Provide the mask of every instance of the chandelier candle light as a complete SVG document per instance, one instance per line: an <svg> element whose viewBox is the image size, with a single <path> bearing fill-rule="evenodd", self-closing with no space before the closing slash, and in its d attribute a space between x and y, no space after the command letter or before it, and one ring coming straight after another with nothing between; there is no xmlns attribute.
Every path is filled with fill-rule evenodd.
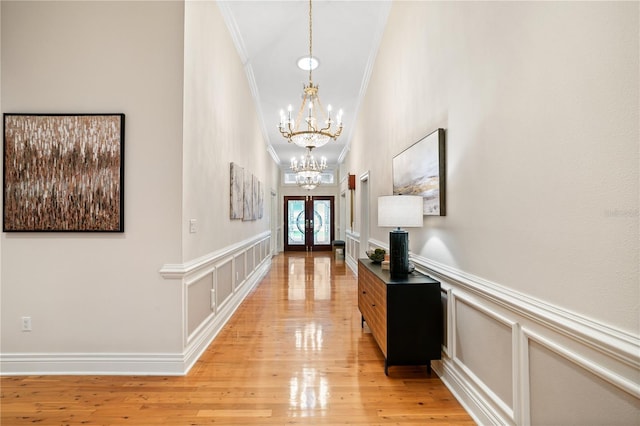
<svg viewBox="0 0 640 426"><path fill-rule="evenodd" d="M296 180L297 184L308 190L314 189L321 181L321 174L327 167L326 158L322 157L319 163L312 154L312 148L308 148L306 154L300 158L299 163L296 158L292 158L290 169L296 173Z"/></svg>
<svg viewBox="0 0 640 426"><path fill-rule="evenodd" d="M327 108L327 113L325 114L318 95L318 86L313 84L312 77L312 66L309 66L309 84L303 86L303 100L295 120L292 115L292 106L289 105L287 114L281 109L280 114L280 122L278 128L283 137L299 146L311 149L323 146L331 139L336 139L341 134L343 127L341 109L333 119L331 104ZM312 53L312 4L309 0L309 61L314 60ZM303 113L307 107L307 114Z"/></svg>

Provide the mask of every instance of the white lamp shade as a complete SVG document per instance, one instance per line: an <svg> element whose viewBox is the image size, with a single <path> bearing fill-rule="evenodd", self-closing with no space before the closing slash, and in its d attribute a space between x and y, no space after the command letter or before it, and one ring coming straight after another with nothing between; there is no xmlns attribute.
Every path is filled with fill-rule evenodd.
<svg viewBox="0 0 640 426"><path fill-rule="evenodd" d="M384 196L378 197L378 227L423 227L423 196L396 195L398 196Z"/></svg>

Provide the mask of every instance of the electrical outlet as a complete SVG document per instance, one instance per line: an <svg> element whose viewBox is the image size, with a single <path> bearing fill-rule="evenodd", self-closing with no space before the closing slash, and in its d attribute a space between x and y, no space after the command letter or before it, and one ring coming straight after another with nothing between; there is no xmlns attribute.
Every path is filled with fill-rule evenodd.
<svg viewBox="0 0 640 426"><path fill-rule="evenodd" d="M32 331L32 326L31 317L22 317L22 331L24 332L28 331Z"/></svg>
<svg viewBox="0 0 640 426"><path fill-rule="evenodd" d="M196 219L190 219L189 222L189 232L192 233L196 233Z"/></svg>

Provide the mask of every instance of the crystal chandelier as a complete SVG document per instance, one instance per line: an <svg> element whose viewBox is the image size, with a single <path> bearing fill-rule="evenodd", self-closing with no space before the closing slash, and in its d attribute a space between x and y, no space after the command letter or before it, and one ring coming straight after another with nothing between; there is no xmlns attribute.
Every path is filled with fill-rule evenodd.
<svg viewBox="0 0 640 426"><path fill-rule="evenodd" d="M343 128L342 117L342 110L339 111L336 117L332 117L332 107L328 105L326 115L318 95L318 86L313 84L312 77L312 67L309 66L309 84L303 86L303 99L295 120L292 115L292 106L289 105L287 114L281 109L280 114L280 122L278 128L283 137L301 147L310 148L315 148L323 146L331 139L336 139L341 133ZM309 61L313 60L312 51L312 9L311 0L309 0ZM305 114L305 107L308 112Z"/></svg>
<svg viewBox="0 0 640 426"><path fill-rule="evenodd" d="M319 176L315 178L307 178L297 179L298 185L303 188L308 190L312 190L317 187L320 183L320 176Z"/></svg>
<svg viewBox="0 0 640 426"><path fill-rule="evenodd" d="M321 174L327 167L326 158L322 157L319 163L312 154L312 148L307 148L307 153L298 160L292 157L290 169L296 173L296 183L302 187L309 190L313 189L321 183Z"/></svg>

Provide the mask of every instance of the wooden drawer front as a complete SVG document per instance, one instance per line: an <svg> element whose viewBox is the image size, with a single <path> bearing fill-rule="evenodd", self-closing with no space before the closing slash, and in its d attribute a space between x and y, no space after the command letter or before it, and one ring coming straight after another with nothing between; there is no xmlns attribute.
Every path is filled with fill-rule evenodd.
<svg viewBox="0 0 640 426"><path fill-rule="evenodd" d="M387 327L386 323L387 307L386 285L369 272L367 268L359 267L359 308L373 334L385 357L387 356Z"/></svg>
<svg viewBox="0 0 640 426"><path fill-rule="evenodd" d="M372 303L370 286L365 278L366 270L360 266L359 268L358 291L358 307L361 312L363 317L366 318L371 315L371 307Z"/></svg>
<svg viewBox="0 0 640 426"><path fill-rule="evenodd" d="M358 306L360 311L362 315L368 323L369 322L369 318L373 316L373 294L371 290L371 279L367 276L368 272L366 268L360 267L359 271L358 288Z"/></svg>
<svg viewBox="0 0 640 426"><path fill-rule="evenodd" d="M366 319L368 324L386 359L387 356L387 305L386 284L383 283L377 280L372 280L371 293L372 291L372 308L373 314L370 320Z"/></svg>

